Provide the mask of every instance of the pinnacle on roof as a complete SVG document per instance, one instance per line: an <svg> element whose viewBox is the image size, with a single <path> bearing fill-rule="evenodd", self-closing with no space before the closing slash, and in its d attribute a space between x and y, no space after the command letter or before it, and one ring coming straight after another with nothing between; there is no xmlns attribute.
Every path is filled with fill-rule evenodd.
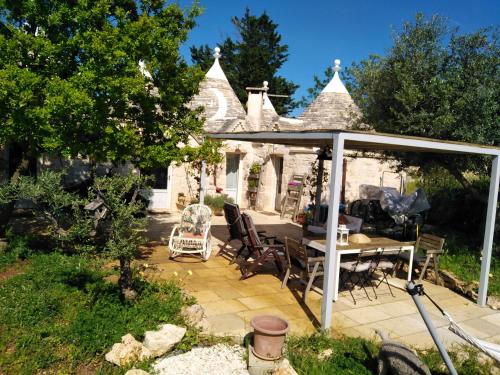
<svg viewBox="0 0 500 375"><path fill-rule="evenodd" d="M348 92L341 80L338 73L341 69L340 65L341 61L339 59L335 59L334 64L335 64L333 68L334 74L332 80L328 83L327 87L326 85L322 91L323 92L328 92L339 93L348 94Z"/></svg>
<svg viewBox="0 0 500 375"><path fill-rule="evenodd" d="M219 61L220 56L221 56L219 47L215 47L214 49L214 53L213 55L215 59L213 64L212 66L206 74L205 76L208 78L218 79L221 80L228 81L226 76L221 67Z"/></svg>
<svg viewBox="0 0 500 375"><path fill-rule="evenodd" d="M268 89L269 91L268 85L268 81L264 81L263 84L263 90L264 88L263 97L263 110L268 110L273 112L276 113L276 111L274 107L267 94Z"/></svg>

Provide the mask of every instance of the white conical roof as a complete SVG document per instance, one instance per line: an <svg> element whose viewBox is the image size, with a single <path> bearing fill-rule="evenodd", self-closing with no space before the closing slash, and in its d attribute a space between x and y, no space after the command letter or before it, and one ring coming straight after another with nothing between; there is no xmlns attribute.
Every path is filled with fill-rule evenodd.
<svg viewBox="0 0 500 375"><path fill-rule="evenodd" d="M337 58L334 62L335 66L333 67L334 73L334 75L331 81L327 84L322 91L324 93L330 93L328 92L335 93L348 94L348 92L341 80L339 76L340 66L341 61Z"/></svg>
<svg viewBox="0 0 500 375"><path fill-rule="evenodd" d="M204 79L200 84L199 90L198 94L193 97L188 106L192 108L204 107L203 114L205 120L204 129L209 132L218 131L231 131L242 122L244 122L246 115L244 108L231 87L219 63L220 53L220 49L216 46L214 55L215 60L212 66L206 74Z"/></svg>
<svg viewBox="0 0 500 375"><path fill-rule="evenodd" d="M220 53L220 49L221 48L217 47L214 50L215 52L213 56L215 57L214 63L205 76L208 78L223 80L227 82L228 82L227 78L219 63Z"/></svg>
<svg viewBox="0 0 500 375"><path fill-rule="evenodd" d="M310 129L351 129L358 118L360 113L359 109L355 104L347 90L339 77L340 65L340 60L336 59L334 69L334 77L315 99L304 111L298 118L303 121L303 128Z"/></svg>

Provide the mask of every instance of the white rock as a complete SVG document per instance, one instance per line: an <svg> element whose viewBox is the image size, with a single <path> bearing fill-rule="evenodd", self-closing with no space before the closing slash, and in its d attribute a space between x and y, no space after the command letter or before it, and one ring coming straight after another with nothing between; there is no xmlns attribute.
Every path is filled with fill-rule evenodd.
<svg viewBox="0 0 500 375"><path fill-rule="evenodd" d="M317 358L320 360L325 360L332 356L333 352L333 350L331 348L323 350L321 353L318 354Z"/></svg>
<svg viewBox="0 0 500 375"><path fill-rule="evenodd" d="M139 369L131 369L126 372L125 375L150 375L149 373L143 370Z"/></svg>
<svg viewBox="0 0 500 375"><path fill-rule="evenodd" d="M288 359L285 358L274 370L272 374L275 375L298 375L289 362Z"/></svg>
<svg viewBox="0 0 500 375"><path fill-rule="evenodd" d="M106 360L119 366L125 365L131 362L144 360L152 357L151 351L142 344L136 340L131 334L127 334L121 338L121 343L115 343L112 348L110 352L105 355Z"/></svg>
<svg viewBox="0 0 500 375"><path fill-rule="evenodd" d="M240 346L230 346L222 344L218 344L214 346L201 348L195 348L188 352L178 355L160 359L153 365L155 374L162 375L249 375L246 362L243 358L245 350Z"/></svg>
<svg viewBox="0 0 500 375"><path fill-rule="evenodd" d="M158 357L166 353L173 348L176 344L180 342L184 336L186 332L186 328L170 324L163 324L158 331L146 331L145 336L143 343L144 346L149 349L154 357Z"/></svg>
<svg viewBox="0 0 500 375"><path fill-rule="evenodd" d="M191 325L196 326L202 321L205 315L205 314L204 310L202 306L198 304L194 304L192 305L183 307L182 309L182 313L185 317L186 319Z"/></svg>

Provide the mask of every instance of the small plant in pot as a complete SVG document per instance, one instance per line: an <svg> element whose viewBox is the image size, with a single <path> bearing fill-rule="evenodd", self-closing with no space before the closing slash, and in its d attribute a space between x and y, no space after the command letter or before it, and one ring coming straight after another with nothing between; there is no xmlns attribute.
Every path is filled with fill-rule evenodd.
<svg viewBox="0 0 500 375"><path fill-rule="evenodd" d="M222 216L223 212L224 202L229 202L233 204L234 200L226 195L206 195L204 199L204 204L211 208L215 216Z"/></svg>
<svg viewBox="0 0 500 375"><path fill-rule="evenodd" d="M257 192L259 183L259 181L254 179L249 179L248 182L248 191L251 192Z"/></svg>
<svg viewBox="0 0 500 375"><path fill-rule="evenodd" d="M261 165L257 163L253 163L250 168L249 171L249 177L254 178L259 178L259 175L261 171L262 166Z"/></svg>

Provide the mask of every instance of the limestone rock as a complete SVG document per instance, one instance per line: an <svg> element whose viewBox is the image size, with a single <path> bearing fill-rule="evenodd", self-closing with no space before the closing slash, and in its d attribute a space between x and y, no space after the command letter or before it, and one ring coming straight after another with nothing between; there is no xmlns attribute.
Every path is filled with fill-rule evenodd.
<svg viewBox="0 0 500 375"><path fill-rule="evenodd" d="M333 350L331 348L323 350L321 353L318 354L317 358L320 360L325 360L331 357L333 353Z"/></svg>
<svg viewBox="0 0 500 375"><path fill-rule="evenodd" d="M131 362L144 360L152 357L151 351L142 344L136 340L131 334L127 334L121 338L121 343L115 343L112 348L110 352L105 355L105 359L109 362L113 363L119 366L125 365Z"/></svg>
<svg viewBox="0 0 500 375"><path fill-rule="evenodd" d="M158 331L146 331L145 336L143 343L145 347L149 349L154 357L158 357L166 353L173 348L176 344L180 342L184 336L186 332L186 328L177 326L170 324L163 324Z"/></svg>
<svg viewBox="0 0 500 375"><path fill-rule="evenodd" d="M205 315L205 312L202 306L198 304L194 304L189 306L184 306L182 309L182 313L186 319L187 322L194 326L197 326L203 319Z"/></svg>
<svg viewBox="0 0 500 375"><path fill-rule="evenodd" d="M274 375L298 375L289 362L288 359L285 358L274 370L272 373Z"/></svg>
<svg viewBox="0 0 500 375"><path fill-rule="evenodd" d="M488 296L488 300L487 304L493 309L496 310L500 310L500 298L495 296Z"/></svg>
<svg viewBox="0 0 500 375"><path fill-rule="evenodd" d="M149 373L143 370L139 369L131 369L126 372L125 375L150 375Z"/></svg>

